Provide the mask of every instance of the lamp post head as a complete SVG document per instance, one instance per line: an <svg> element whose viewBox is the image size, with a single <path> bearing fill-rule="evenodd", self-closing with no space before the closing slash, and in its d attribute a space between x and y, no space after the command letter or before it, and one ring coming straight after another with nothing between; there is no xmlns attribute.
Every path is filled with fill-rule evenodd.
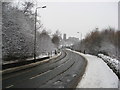
<svg viewBox="0 0 120 90"><path fill-rule="evenodd" d="M46 6L41 7L44 8L46 8Z"/></svg>
<svg viewBox="0 0 120 90"><path fill-rule="evenodd" d="M44 7L37 7L36 10L40 8L46 8L46 6L42 6Z"/></svg>

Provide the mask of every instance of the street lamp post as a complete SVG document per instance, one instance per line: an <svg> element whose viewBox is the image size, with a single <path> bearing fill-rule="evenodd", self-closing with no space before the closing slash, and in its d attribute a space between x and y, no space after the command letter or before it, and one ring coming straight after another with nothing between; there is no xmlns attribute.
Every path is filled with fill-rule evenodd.
<svg viewBox="0 0 120 90"><path fill-rule="evenodd" d="M82 46L82 33L78 32L76 33L80 34L80 49Z"/></svg>
<svg viewBox="0 0 120 90"><path fill-rule="evenodd" d="M82 39L82 34L81 32L80 38L81 41ZM80 32L76 32L79 34Z"/></svg>
<svg viewBox="0 0 120 90"><path fill-rule="evenodd" d="M35 33L34 40L34 62L36 62L36 35L37 27L36 29L37 17L37 9L42 8L46 8L46 6L42 6L44 7L37 7L35 10L35 31L34 35Z"/></svg>

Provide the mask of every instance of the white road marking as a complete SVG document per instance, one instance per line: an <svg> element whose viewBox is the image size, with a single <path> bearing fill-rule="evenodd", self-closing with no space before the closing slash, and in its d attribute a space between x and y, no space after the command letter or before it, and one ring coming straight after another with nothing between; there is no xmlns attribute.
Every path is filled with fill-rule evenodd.
<svg viewBox="0 0 120 90"><path fill-rule="evenodd" d="M14 86L15 85L10 85L5 88L10 88Z"/></svg>
<svg viewBox="0 0 120 90"><path fill-rule="evenodd" d="M33 79L40 76L45 74L55 69L60 67L69 61L68 59L67 61L66 61L60 65L55 68L51 70L49 70L47 71L37 75L30 78L28 79Z"/></svg>
<svg viewBox="0 0 120 90"><path fill-rule="evenodd" d="M40 76L45 74L53 70L49 70L45 72L35 76L34 76L29 79L33 79Z"/></svg>

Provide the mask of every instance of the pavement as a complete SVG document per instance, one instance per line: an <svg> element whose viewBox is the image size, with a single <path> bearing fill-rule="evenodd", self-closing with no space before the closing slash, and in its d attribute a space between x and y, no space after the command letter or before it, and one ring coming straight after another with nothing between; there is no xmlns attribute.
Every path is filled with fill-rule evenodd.
<svg viewBox="0 0 120 90"><path fill-rule="evenodd" d="M88 63L86 69L86 70L81 80L78 84L77 88L107 88L111 89L109 88L114 88L114 89L115 90L115 88L118 88L119 88L118 83L119 85L119 80L117 76L112 70L113 69L110 69L106 62L105 62L100 58L96 56L88 54L78 53L81 55L85 57Z"/></svg>
<svg viewBox="0 0 120 90"><path fill-rule="evenodd" d="M17 72L12 73L4 74L2 78L2 87L5 88L75 88L82 77L84 73L87 63L87 61L81 56L80 55L69 50L63 50L60 56L56 58L54 58L48 62L38 65L34 67L25 69L26 70L21 70Z"/></svg>

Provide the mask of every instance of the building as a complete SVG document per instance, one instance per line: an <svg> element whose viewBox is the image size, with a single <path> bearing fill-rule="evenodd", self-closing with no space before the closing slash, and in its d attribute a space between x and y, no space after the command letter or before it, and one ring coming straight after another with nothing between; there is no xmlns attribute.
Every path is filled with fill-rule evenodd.
<svg viewBox="0 0 120 90"><path fill-rule="evenodd" d="M66 34L63 35L63 40L66 41Z"/></svg>

